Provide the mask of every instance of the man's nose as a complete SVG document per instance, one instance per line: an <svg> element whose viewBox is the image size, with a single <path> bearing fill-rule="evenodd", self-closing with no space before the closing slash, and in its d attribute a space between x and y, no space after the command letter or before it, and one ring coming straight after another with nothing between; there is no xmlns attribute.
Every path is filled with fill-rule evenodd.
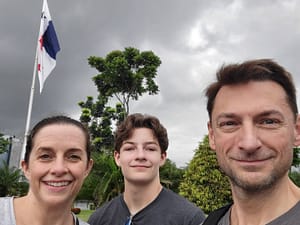
<svg viewBox="0 0 300 225"><path fill-rule="evenodd" d="M239 148L246 151L254 151L258 150L261 146L262 145L259 137L257 128L251 123L246 123L248 124L243 124L243 125L239 132L240 132L239 136L238 143Z"/></svg>

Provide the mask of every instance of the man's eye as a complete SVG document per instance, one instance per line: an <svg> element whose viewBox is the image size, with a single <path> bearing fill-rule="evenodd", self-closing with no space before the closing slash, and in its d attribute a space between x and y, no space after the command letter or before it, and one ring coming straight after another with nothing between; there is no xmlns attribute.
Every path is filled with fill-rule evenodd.
<svg viewBox="0 0 300 225"><path fill-rule="evenodd" d="M233 126L237 125L237 123L233 121L222 121L224 122L220 122L218 125L218 127L224 127Z"/></svg>
<svg viewBox="0 0 300 225"><path fill-rule="evenodd" d="M228 120L224 121L220 121L217 123L217 127L224 132L230 133L228 132L234 132L237 128L238 130L239 124L239 122L234 120Z"/></svg>
<svg viewBox="0 0 300 225"><path fill-rule="evenodd" d="M259 125L266 128L275 128L279 127L282 123L281 121L277 119L267 118L265 119L263 119L259 121Z"/></svg>
<svg viewBox="0 0 300 225"><path fill-rule="evenodd" d="M261 121L261 124L272 124L277 123L279 122L273 119L265 119Z"/></svg>

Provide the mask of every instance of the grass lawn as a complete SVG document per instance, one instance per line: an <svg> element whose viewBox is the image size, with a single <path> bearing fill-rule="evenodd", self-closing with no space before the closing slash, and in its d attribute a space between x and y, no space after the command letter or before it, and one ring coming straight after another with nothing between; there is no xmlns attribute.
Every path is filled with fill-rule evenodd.
<svg viewBox="0 0 300 225"><path fill-rule="evenodd" d="M80 210L82 211L78 214L76 216L82 220L87 222L87 221L89 217L94 211L95 210Z"/></svg>

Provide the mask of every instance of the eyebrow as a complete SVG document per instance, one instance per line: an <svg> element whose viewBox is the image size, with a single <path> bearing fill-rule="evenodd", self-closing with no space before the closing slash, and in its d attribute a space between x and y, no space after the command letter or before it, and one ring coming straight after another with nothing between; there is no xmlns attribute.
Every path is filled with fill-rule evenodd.
<svg viewBox="0 0 300 225"><path fill-rule="evenodd" d="M147 141L142 144L150 145L148 144L153 144L158 145L158 143L154 141ZM130 144L135 145L136 143L137 142L129 141L125 141L121 144L123 145L126 144Z"/></svg>
<svg viewBox="0 0 300 225"><path fill-rule="evenodd" d="M277 110L266 110L261 112L256 115L255 114L255 118L257 117L261 117L273 115L277 115L282 117L283 116L281 112ZM240 118L240 116L234 113L222 113L216 117L216 121L217 120L221 118L236 118L234 117Z"/></svg>

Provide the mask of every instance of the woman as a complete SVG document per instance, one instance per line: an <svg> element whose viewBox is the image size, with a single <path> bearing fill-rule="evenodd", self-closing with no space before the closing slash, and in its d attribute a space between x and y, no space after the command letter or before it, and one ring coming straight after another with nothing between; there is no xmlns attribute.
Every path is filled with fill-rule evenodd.
<svg viewBox="0 0 300 225"><path fill-rule="evenodd" d="M81 187L84 180L87 176L92 168L93 162L90 158L90 140L88 131L80 122L65 116L55 116L44 119L35 125L28 137L26 148L25 156L21 163L22 169L29 182L29 190L26 196L18 198L10 197L0 198L0 225L42 225L86 225L86 223L78 219L71 211L71 207L75 198Z"/></svg>

